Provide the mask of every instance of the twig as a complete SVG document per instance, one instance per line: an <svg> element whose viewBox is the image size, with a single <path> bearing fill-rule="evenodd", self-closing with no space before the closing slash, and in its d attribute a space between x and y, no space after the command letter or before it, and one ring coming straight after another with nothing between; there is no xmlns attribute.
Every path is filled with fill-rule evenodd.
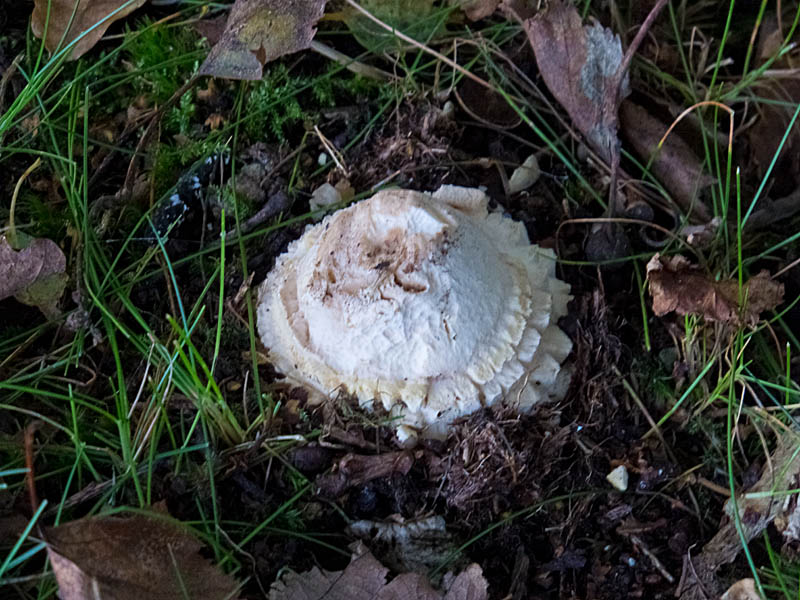
<svg viewBox="0 0 800 600"><path fill-rule="evenodd" d="M617 128L619 104L621 100L620 96L623 82L628 72L632 59L658 15L666 4L668 0L658 0L645 19L625 53L618 69L606 93L603 104L604 110L612 109L613 113L612 120L614 129ZM610 181L608 211L608 216L612 217L617 215L617 200L616 185L620 162L620 151L618 137L615 148L609 148L610 154Z"/></svg>
<svg viewBox="0 0 800 600"><path fill-rule="evenodd" d="M35 481L34 458L33 444L35 431L44 423L42 421L36 420L27 425L25 429L24 436L25 464L27 470L26 481L29 499L31 505L32 515L37 512L39 505L39 501L36 489Z"/></svg>
<svg viewBox="0 0 800 600"><path fill-rule="evenodd" d="M320 141L323 146L331 156L336 165L343 175L347 177L349 176L349 171L344 164L344 158L329 139L322 133L317 125L314 125L314 130Z"/></svg>
<svg viewBox="0 0 800 600"><path fill-rule="evenodd" d="M631 541L639 547L642 552L646 555L661 574L670 584L674 583L675 579L666 569L658 558L645 544L637 535L631 535L630 537Z"/></svg>
<svg viewBox="0 0 800 600"><path fill-rule="evenodd" d="M641 25L638 32L629 46L622 60L618 74L620 84L632 61L632 59L648 32L657 17L666 4L668 0L658 0L649 13Z"/></svg>

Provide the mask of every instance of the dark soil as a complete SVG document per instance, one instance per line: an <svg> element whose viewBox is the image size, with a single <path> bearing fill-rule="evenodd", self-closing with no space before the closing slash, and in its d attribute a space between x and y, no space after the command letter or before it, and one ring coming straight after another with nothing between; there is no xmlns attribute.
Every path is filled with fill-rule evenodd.
<svg viewBox="0 0 800 600"><path fill-rule="evenodd" d="M674 337L681 320L650 319L651 350L647 353L634 262L606 267L572 265L585 259L590 226L571 219L602 216L602 207L575 194L570 172L544 148L538 152L543 175L532 189L507 197L503 179L541 143L528 128L494 113L498 123L477 122L470 108L489 101L464 85L453 118L443 113L444 100L422 93L400 99L355 146L343 152L352 188L365 194L383 184L428 191L445 184L484 186L499 209L525 224L532 242L558 250L560 276L572 285L571 314L560 323L574 343L572 384L566 399L523 416L486 410L458 423L446 442L425 442L411 451L397 447L393 433L344 397L321 406L310 403L306 392L287 385L268 363L260 364L260 385L281 406L270 423L233 449L198 428L193 443L210 445L208 452L195 454L176 476L175 459L162 459L153 470L153 503L164 500L172 516L188 522L209 515L213 507L208 462L213 466L216 509L240 522L259 524L299 493L300 473L312 481L311 490L243 549L244 598L261 598L283 568L340 570L349 562L347 524L360 518L375 521L443 515L457 546L472 540L460 560L480 563L494 599L582 598L600 600L674 598L684 574L686 558L711 538L720 524L728 479L711 439L724 444L724 431L692 425L681 410L653 435L649 418L658 419L668 410L664 398L681 392L691 367L678 359ZM238 192L250 202L245 220L257 236L247 240L250 289L257 289L279 254L303 232L311 189L345 179L343 173L318 169L317 156L326 149L311 135L302 148L303 124L295 124L284 143L244 138L234 153ZM229 182L231 164L203 170L203 161L174 174L183 220L172 230L169 200L160 208L174 277L186 307L204 292L211 259L180 260L211 247L220 237L220 192ZM238 415L259 411L254 391L242 394L244 374L251 369L246 303L232 297L245 282L238 248L233 244L227 257L224 335L216 373L221 390ZM149 196L131 197L127 205L112 197L124 184L130 156L121 153L105 160L98 193L89 200L113 215L108 246L120 248L131 214L148 208ZM78 383L82 393L114 402L115 363L106 340L87 348L79 363L64 364L63 380ZM133 285L129 296L159 334L169 331L162 316L177 313L171 282L164 269ZM319 112L317 124L337 148L342 148L379 108L375 99L353 99L352 103ZM51 323L49 335L35 338L9 364L0 364L0 378L30 366L73 338L74 330ZM0 301L0 338L12 338L43 322L37 310L8 299ZM0 9L0 30L9 23L0 48L0 68L7 68L20 43L14 11ZM192 400L175 394L165 412L174 428L188 430L197 412ZM107 487L91 484L65 504L72 519L87 513ZM222 85L214 104L199 115L200 122L216 110L233 120L234 88ZM133 348L122 346L123 360L131 360L126 384L134 393L143 376L144 362ZM637 225L624 225L631 254L652 253L653 247ZM27 163L11 158L0 175L0 191L8 195ZM520 36L510 46L521 72L535 74L533 59ZM19 443L21 420L0 416L0 431L8 446ZM627 492L616 492L605 476L621 464L631 476ZM132 262L155 245L144 231L125 257ZM62 481L50 477L38 489L41 498L60 498ZM600 191L608 184L589 162L582 162L582 174ZM295 525L343 553L285 533ZM286 63L310 71L324 67L317 58L300 57ZM38 442L70 445L58 433L44 428ZM798 268L786 276L787 296L799 293ZM215 289L204 298L208 315L216 315L219 298ZM207 350L214 343L211 323L195 341ZM28 410L51 414L52 406L32 396ZM29 510L21 493L0 510ZM126 489L113 502L136 505L134 490ZM200 178L201 192L180 186L194 176ZM728 575L734 580L748 571L735 564ZM281 436L307 436L309 444L296 444ZM267 438L290 441L265 451ZM796 307L785 322L797 325L800 313ZM297 219L288 226L266 229L279 220ZM73 310L80 300L64 298L65 309ZM136 168L147 181L148 161ZM131 152L137 139L121 141ZM77 251L64 233L64 248ZM46 456L36 468L47 472Z"/></svg>

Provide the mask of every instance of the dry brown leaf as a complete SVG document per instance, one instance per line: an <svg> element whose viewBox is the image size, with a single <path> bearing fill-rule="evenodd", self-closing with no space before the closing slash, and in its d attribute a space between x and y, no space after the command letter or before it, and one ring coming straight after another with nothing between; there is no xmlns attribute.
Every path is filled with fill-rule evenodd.
<svg viewBox="0 0 800 600"><path fill-rule="evenodd" d="M326 0L236 0L230 14L221 38L214 46L200 69L198 74L233 79L261 80L263 65L281 56L299 51L309 47L316 31L315 26L323 14Z"/></svg>
<svg viewBox="0 0 800 600"><path fill-rule="evenodd" d="M428 581L423 575L416 573L404 573L396 577L379 592L378 597L382 600L441 600L441 595L434 590Z"/></svg>
<svg viewBox="0 0 800 600"><path fill-rule="evenodd" d="M617 114L620 100L628 94L627 75L620 77L623 55L620 38L608 29L597 23L583 27L580 15L572 3L556 0L546 9L523 22L542 77L548 89L568 113L573 123L605 161L610 163L613 155L619 152L617 134Z"/></svg>
<svg viewBox="0 0 800 600"><path fill-rule="evenodd" d="M235 598L238 585L233 579L213 566L199 554L202 544L179 525L165 519L135 515L129 518L107 517L88 517L46 530L45 539L48 545L48 553L58 585L62 600L87 600L98 598L105 600L172 600L190 597L194 600L219 600Z"/></svg>
<svg viewBox="0 0 800 600"><path fill-rule="evenodd" d="M445 578L449 584L446 594L434 590L424 576L414 573L402 573L387 584L386 579L389 570L381 565L360 541L352 545L353 553L350 564L343 571L329 572L316 568L301 574L289 572L273 584L270 591L270 600L485 600L488 596L488 585L479 566L474 564L455 577Z"/></svg>
<svg viewBox="0 0 800 600"><path fill-rule="evenodd" d="M58 314L57 304L62 295L68 279L66 272L66 258L59 246L49 239L34 239L25 247L19 250L12 248L5 236L0 236L0 300L13 296L22 303L37 307L49 318Z"/></svg>
<svg viewBox="0 0 800 600"><path fill-rule="evenodd" d="M720 600L761 600L761 595L756 591L754 578L747 578L738 581L731 586L722 596Z"/></svg>
<svg viewBox="0 0 800 600"><path fill-rule="evenodd" d="M45 46L51 52L56 51L63 36L62 48L79 37L82 33L87 32L74 46L68 58L73 60L81 56L95 45L113 22L126 16L144 4L147 0L34 0L34 8L31 21L31 28L36 38L41 38L47 24ZM50 14L48 22L48 6ZM68 33L64 35L69 26Z"/></svg>
<svg viewBox="0 0 800 600"><path fill-rule="evenodd" d="M500 0L451 0L451 4L458 6L464 12L468 19L475 21L486 17L492 14L498 7Z"/></svg>
<svg viewBox="0 0 800 600"><path fill-rule="evenodd" d="M663 184L670 193L675 202L685 213L705 222L711 220L708 210L699 198L699 193L715 181L713 177L703 173L701 162L689 146L673 132L659 150L658 145L667 129L667 125L650 115L646 109L630 101L624 101L620 108L620 123L625 137L640 157L646 162L653 158L650 170Z"/></svg>
<svg viewBox="0 0 800 600"><path fill-rule="evenodd" d="M381 589L386 586L385 580L389 570L381 565L361 543L356 548L349 564L344 571L328 572L315 567L310 571L303 573L286 572L281 579L273 584L270 590L270 600L374 600Z"/></svg>
<svg viewBox="0 0 800 600"><path fill-rule="evenodd" d="M757 323L763 311L773 309L782 302L784 291L783 285L771 279L767 271L762 271L743 284L744 308L739 303L739 283L733 279L714 281L697 266L691 264L684 256L662 257L658 253L648 262L647 271L650 292L653 298L653 311L659 317L673 311L680 315L699 314L709 321L723 322L736 325Z"/></svg>
<svg viewBox="0 0 800 600"><path fill-rule="evenodd" d="M482 573L482 570L479 565L473 563L448 583L449 576L445 576L445 585L448 589L447 593L444 600L485 600L488 596L488 584Z"/></svg>

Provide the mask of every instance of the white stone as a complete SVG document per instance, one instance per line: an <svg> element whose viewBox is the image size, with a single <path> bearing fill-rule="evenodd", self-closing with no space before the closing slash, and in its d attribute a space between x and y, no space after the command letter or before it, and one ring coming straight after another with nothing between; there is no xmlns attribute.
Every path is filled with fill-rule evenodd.
<svg viewBox="0 0 800 600"><path fill-rule="evenodd" d="M620 465L607 474L606 479L614 488L621 492L625 492L627 490L629 481L629 475L624 465Z"/></svg>
<svg viewBox="0 0 800 600"><path fill-rule="evenodd" d="M532 154L514 171L509 179L509 193L514 194L524 190L530 187L539 179L540 171L537 158Z"/></svg>
<svg viewBox="0 0 800 600"><path fill-rule="evenodd" d="M313 191L310 201L310 208L312 212L316 212L342 202L342 193L329 183L324 183Z"/></svg>

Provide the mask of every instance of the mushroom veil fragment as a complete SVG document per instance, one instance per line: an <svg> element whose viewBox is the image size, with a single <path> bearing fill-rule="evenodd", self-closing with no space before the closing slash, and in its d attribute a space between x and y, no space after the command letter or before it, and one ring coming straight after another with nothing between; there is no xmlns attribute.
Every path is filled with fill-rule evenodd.
<svg viewBox="0 0 800 600"><path fill-rule="evenodd" d="M259 291L258 324L260 336L275 367L289 378L326 395L343 389L355 395L363 407L381 405L394 417L400 441L412 441L417 437L444 437L453 420L500 401L525 413L540 401L564 396L569 377L561 366L573 344L555 323L566 313L570 287L555 277L555 253L530 244L523 224L487 209L488 197L478 189L444 186L432 194L400 189L386 190L326 217L321 223L312 226L280 256Z"/></svg>

